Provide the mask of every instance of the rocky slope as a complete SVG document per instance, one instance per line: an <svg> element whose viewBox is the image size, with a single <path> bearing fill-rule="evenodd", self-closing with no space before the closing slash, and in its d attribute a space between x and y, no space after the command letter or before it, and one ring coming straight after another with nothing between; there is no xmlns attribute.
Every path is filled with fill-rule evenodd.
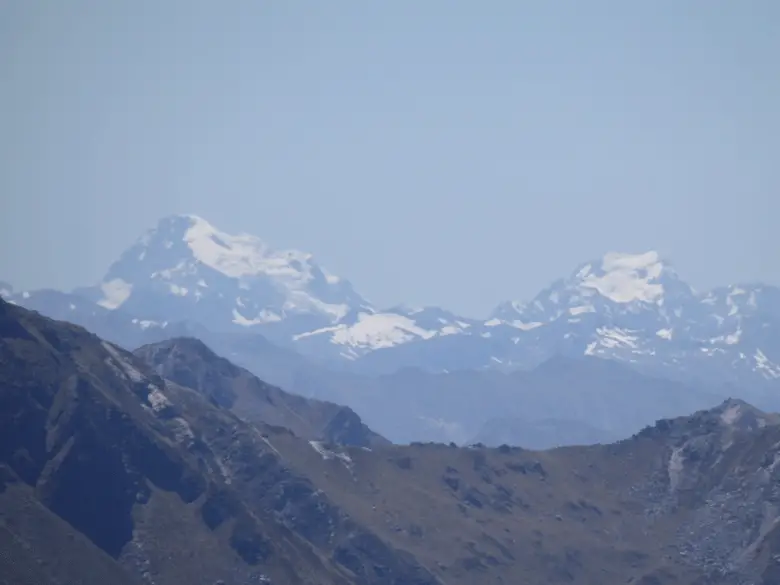
<svg viewBox="0 0 780 585"><path fill-rule="evenodd" d="M216 404L231 411L250 422L286 427L301 437L312 440L321 440L331 443L368 447L385 444L389 442L370 430L350 408L331 403L291 394L260 380L249 372L218 356L201 341L193 338L178 338L138 348L133 353L152 367L156 373L173 382L199 391Z"/></svg>
<svg viewBox="0 0 780 585"><path fill-rule="evenodd" d="M213 398L160 377L146 363L75 326L55 322L0 301L0 539L16 555L0 555L0 573L23 583L226 583L288 583L420 585L476 583L585 584L775 585L780 574L780 419L734 399L687 417L663 419L629 439L611 445L567 448L538 452L504 446L492 449L437 445L348 447L303 438L284 428L244 422Z"/></svg>
<svg viewBox="0 0 780 585"><path fill-rule="evenodd" d="M412 558L378 540L372 531L352 521L304 476L291 472L277 449L265 438L274 428L249 425L192 390L162 379L138 359L79 328L49 320L0 301L0 464L4 478L0 507L12 512L2 523L4 538L27 552L20 560L0 555L14 574L44 579L42 583L62 583L63 577L50 568L65 561L39 538L58 543L74 530L86 538L71 546L85 564L69 569L76 582L95 582L98 574L121 582L174 583L356 583L355 570L380 564L384 571L359 582L433 584L438 581ZM15 514L31 524L33 515L42 517L49 525L46 535L12 520ZM300 449L313 450L307 440L295 438Z"/></svg>

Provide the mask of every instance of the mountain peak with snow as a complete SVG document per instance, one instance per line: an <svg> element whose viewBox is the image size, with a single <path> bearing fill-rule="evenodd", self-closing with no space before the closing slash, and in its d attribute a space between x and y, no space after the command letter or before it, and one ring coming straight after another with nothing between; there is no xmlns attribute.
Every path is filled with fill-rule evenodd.
<svg viewBox="0 0 780 585"><path fill-rule="evenodd" d="M604 255L600 262L592 262L584 265L577 270L572 280L581 289L594 291L613 302L622 304L634 302L656 303L662 300L664 295L664 285L661 277L674 272L661 259L656 251L634 254L611 252Z"/></svg>
<svg viewBox="0 0 780 585"><path fill-rule="evenodd" d="M500 321L524 323L539 323L550 322L562 317L575 318L586 313L615 312L628 312L635 313L646 308L663 306L671 299L691 296L693 292L690 286L680 280L675 270L654 250L640 253L609 252L599 259L581 265L566 278L557 281L537 295L531 302L512 301L501 304L491 316Z"/></svg>
<svg viewBox="0 0 780 585"><path fill-rule="evenodd" d="M131 313L187 320L197 314L201 322L206 314L207 326L216 329L237 326L267 325L291 320L299 322L296 328L324 327L366 307L368 303L354 290L349 282L329 273L315 262L312 254L296 250L274 249L257 236L244 233L232 234L221 230L196 214L166 216L145 233L110 267L101 284L80 291L105 308L113 310L121 307Z"/></svg>

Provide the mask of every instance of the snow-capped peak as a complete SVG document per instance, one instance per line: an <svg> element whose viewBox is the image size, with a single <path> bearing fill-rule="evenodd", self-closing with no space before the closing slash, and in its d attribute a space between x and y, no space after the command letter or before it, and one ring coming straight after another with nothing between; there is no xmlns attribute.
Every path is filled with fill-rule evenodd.
<svg viewBox="0 0 780 585"><path fill-rule="evenodd" d="M293 250L274 251L256 236L241 233L236 235L231 235L218 230L204 219L193 215L186 215L191 225L183 234L183 240L191 251L195 259L207 266L231 278L239 278L264 274L287 281L290 285L303 285L313 278L310 262L311 254Z"/></svg>
<svg viewBox="0 0 780 585"><path fill-rule="evenodd" d="M692 295L692 289L680 280L673 269L661 259L657 252L650 251L639 254L632 254L613 252L607 253L599 260L588 262L579 267L567 278L558 280L540 293L530 303L510 302L500 304L491 316L496 320L507 323L519 320L525 322L541 323L550 322L560 318L581 319L584 314L627 311L633 313L653 306L658 307L665 306L669 298L675 300Z"/></svg>
<svg viewBox="0 0 780 585"><path fill-rule="evenodd" d="M291 289L301 289L317 279L326 285L337 285L345 281L326 272L315 264L311 254L295 250L275 250L256 236L244 233L230 234L220 230L199 216L188 214L167 217L161 220L156 227L144 234L134 246L124 254L121 260L112 267L109 276L117 277L131 283L138 278L128 278L120 273L136 267L145 266L153 270L145 276L160 280L173 280L177 276L194 273L202 266L229 278L247 282L257 277L266 277ZM198 285L208 287L208 279L199 279L207 283Z"/></svg>
<svg viewBox="0 0 780 585"><path fill-rule="evenodd" d="M371 309L368 303L353 290L350 282L328 273L315 263L311 254L295 250L276 250L256 236L244 233L232 234L222 231L198 215L175 215L164 218L139 238L111 267L101 284L81 291L105 308L113 310L120 307L144 318L153 320L171 315L180 320L207 317L209 327L216 329L228 327L279 324L291 317L306 320L295 327L321 327L331 325L350 314Z"/></svg>
<svg viewBox="0 0 780 585"><path fill-rule="evenodd" d="M651 251L640 254L629 254L613 252L606 254L601 261L599 268L594 269L592 264L587 264L577 271L575 278L579 280L579 287L587 289L592 289L608 299L616 303L629 303L637 301L648 303L656 303L662 299L664 294L664 287L660 280L665 268L657 252Z"/></svg>

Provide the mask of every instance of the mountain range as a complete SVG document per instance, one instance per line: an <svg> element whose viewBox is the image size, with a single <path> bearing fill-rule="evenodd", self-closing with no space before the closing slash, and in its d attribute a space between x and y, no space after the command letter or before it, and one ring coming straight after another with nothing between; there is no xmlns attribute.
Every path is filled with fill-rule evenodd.
<svg viewBox="0 0 780 585"><path fill-rule="evenodd" d="M298 399L255 378L194 340L176 339L130 353L74 325L53 320L0 300L0 569L0 580L17 585L119 584L192 585L469 585L476 583L679 585L775 585L780 578L780 416L762 412L741 400L728 399L688 416L662 419L618 443L537 452L505 445L494 449L437 444L390 445L336 406Z"/></svg>
<svg viewBox="0 0 780 585"><path fill-rule="evenodd" d="M527 302L508 301L499 305L486 320L463 317L439 307L378 309L360 295L348 280L331 274L308 253L273 249L256 236L226 234L196 215L167 216L130 246L110 267L101 282L69 292L46 290L14 292L10 284L0 287L4 299L80 324L130 347L202 328L217 333L257 332L274 343L332 367L373 374L413 367L439 372L460 369L530 369L555 355L592 356L619 361L640 370L682 380L722 384L774 385L780 378L780 288L759 284L732 285L701 292L694 291L658 253L627 254L607 253L603 258L583 264Z"/></svg>
<svg viewBox="0 0 780 585"><path fill-rule="evenodd" d="M366 300L349 281L325 270L309 253L272 248L254 235L223 233L199 216L181 215L164 218L122 254L99 283L66 292L54 290L15 291L10 284L0 284L0 295L10 302L79 325L122 347L134 349L175 339L196 338L205 343L204 348L225 357L270 384L308 398L345 404L389 441L512 442L540 448L625 437L658 418L686 413L730 396L739 396L772 411L780 406L780 288L750 283L695 292L658 253L626 254L610 253L598 260L585 263L526 302L506 301L483 320L459 316L441 307L379 309Z"/></svg>

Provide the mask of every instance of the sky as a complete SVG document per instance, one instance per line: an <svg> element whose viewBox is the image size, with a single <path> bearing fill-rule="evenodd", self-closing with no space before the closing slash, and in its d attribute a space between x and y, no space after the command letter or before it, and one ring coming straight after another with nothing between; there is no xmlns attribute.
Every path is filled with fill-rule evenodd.
<svg viewBox="0 0 780 585"><path fill-rule="evenodd" d="M749 280L780 284L780 3L775 0L706 0L637 2L560 0L554 2L443 0L376 2L307 2L167 0L15 0L0 3L0 278L19 290L42 287L68 288L97 282L120 253L164 215L196 213L224 231L254 233L274 247L304 249L378 305L439 305L469 316L485 316L500 300L529 298L552 281L607 252L658 250L696 289Z"/></svg>

